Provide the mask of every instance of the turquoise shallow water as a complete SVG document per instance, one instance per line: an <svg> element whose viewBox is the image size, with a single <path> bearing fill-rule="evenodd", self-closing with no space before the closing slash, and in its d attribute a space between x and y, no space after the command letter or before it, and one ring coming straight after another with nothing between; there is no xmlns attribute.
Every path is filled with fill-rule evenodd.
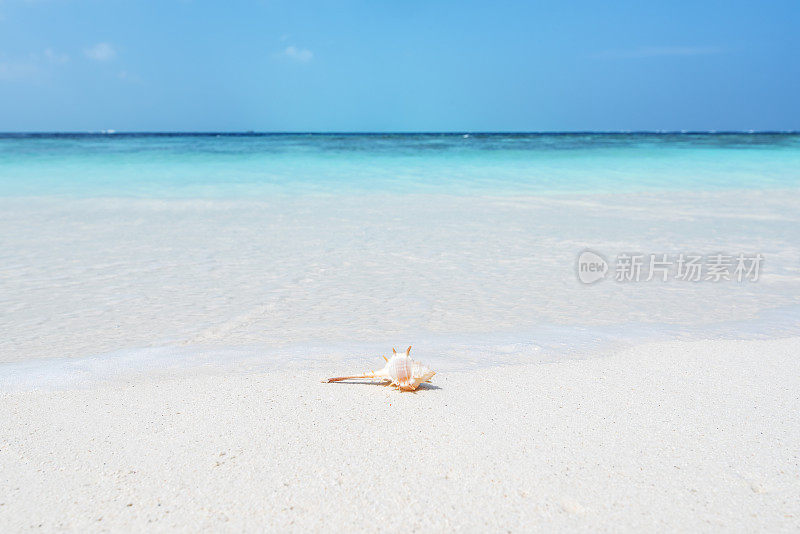
<svg viewBox="0 0 800 534"><path fill-rule="evenodd" d="M357 369L394 344L413 344L420 357L442 371L593 355L649 341L713 339L769 339L798 335L800 308L800 212L800 134L628 134L198 135L0 135L0 279L1 330L11 333L0 340L0 390L64 384L72 380L205 369L229 372L293 367L320 377L334 369ZM576 259L588 248L612 260L621 253L764 254L759 282L616 282L611 277L588 286L576 277Z"/></svg>
<svg viewBox="0 0 800 534"><path fill-rule="evenodd" d="M364 192L474 194L521 194L634 192L666 190L767 189L800 188L800 134L725 134L222 134L0 134L0 196L41 196L46 195L88 197L119 196L166 198L256 197L304 194L344 194Z"/></svg>

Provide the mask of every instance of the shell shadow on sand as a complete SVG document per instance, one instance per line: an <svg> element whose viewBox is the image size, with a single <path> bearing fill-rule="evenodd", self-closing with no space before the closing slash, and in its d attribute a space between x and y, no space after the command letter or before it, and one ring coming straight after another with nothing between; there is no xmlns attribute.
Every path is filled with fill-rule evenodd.
<svg viewBox="0 0 800 534"><path fill-rule="evenodd" d="M330 384L349 385L365 385L389 387L391 385L384 382L380 382L372 380L360 379L352 379L352 380L333 382ZM425 390L438 390L442 389L441 387L427 382L419 385L416 390L401 393L416 393Z"/></svg>

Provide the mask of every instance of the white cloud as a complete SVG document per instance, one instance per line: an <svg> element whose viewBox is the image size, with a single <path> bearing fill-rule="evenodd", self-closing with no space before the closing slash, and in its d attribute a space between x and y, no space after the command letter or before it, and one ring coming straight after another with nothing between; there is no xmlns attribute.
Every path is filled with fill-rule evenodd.
<svg viewBox="0 0 800 534"><path fill-rule="evenodd" d="M633 49L621 50L607 50L594 55L594 57L610 59L621 58L641 58L687 56L696 56L718 54L723 52L722 48L707 46L665 46L661 47L641 47Z"/></svg>
<svg viewBox="0 0 800 534"><path fill-rule="evenodd" d="M102 42L84 50L85 55L91 59L98 61L109 61L115 57L116 53L112 45L106 42Z"/></svg>
<svg viewBox="0 0 800 534"><path fill-rule="evenodd" d="M62 64L68 62L70 58L67 54L63 54L55 51L51 48L46 48L43 53L44 57L49 61L53 63L57 63Z"/></svg>
<svg viewBox="0 0 800 534"><path fill-rule="evenodd" d="M137 84L143 83L141 79L138 75L128 72L127 70L123 70L118 73L117 77L121 80L132 83Z"/></svg>
<svg viewBox="0 0 800 534"><path fill-rule="evenodd" d="M313 53L307 49L303 49L292 45L285 48L282 53L278 54L280 56L298 62L305 63L311 61L313 57Z"/></svg>
<svg viewBox="0 0 800 534"><path fill-rule="evenodd" d="M38 67L32 62L6 61L2 61L0 64L0 81L20 81L29 79L37 76L40 72Z"/></svg>
<svg viewBox="0 0 800 534"><path fill-rule="evenodd" d="M36 80L53 72L54 65L62 65L68 62L70 58L67 54L60 53L51 48L48 48L41 52L31 52L25 56L17 57L0 57L0 80L15 82Z"/></svg>

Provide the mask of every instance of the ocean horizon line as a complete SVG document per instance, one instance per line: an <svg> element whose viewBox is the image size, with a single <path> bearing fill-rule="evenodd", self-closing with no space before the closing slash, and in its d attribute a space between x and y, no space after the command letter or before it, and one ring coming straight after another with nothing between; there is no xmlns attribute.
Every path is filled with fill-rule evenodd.
<svg viewBox="0 0 800 534"><path fill-rule="evenodd" d="M134 130L126 131L110 129L106 130L74 131L14 131L0 132L0 138L41 137L80 136L193 136L218 136L243 137L304 135L332 136L413 136L436 135L449 136L453 135L486 136L549 136L560 135L564 136L577 135L753 135L799 135L800 130L618 130L512 131L480 131L462 130L440 131L276 131L238 131L234 130L210 131L138 131Z"/></svg>

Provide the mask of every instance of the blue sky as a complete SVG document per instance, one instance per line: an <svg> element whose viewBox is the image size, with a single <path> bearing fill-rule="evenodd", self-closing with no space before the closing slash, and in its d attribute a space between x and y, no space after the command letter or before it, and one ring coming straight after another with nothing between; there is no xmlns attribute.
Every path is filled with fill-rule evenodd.
<svg viewBox="0 0 800 534"><path fill-rule="evenodd" d="M121 131L458 131L800 129L800 2L795 0L627 2L567 1L538 2L340 1L333 2L157 0L0 0L0 131L78 131L110 129Z"/></svg>

